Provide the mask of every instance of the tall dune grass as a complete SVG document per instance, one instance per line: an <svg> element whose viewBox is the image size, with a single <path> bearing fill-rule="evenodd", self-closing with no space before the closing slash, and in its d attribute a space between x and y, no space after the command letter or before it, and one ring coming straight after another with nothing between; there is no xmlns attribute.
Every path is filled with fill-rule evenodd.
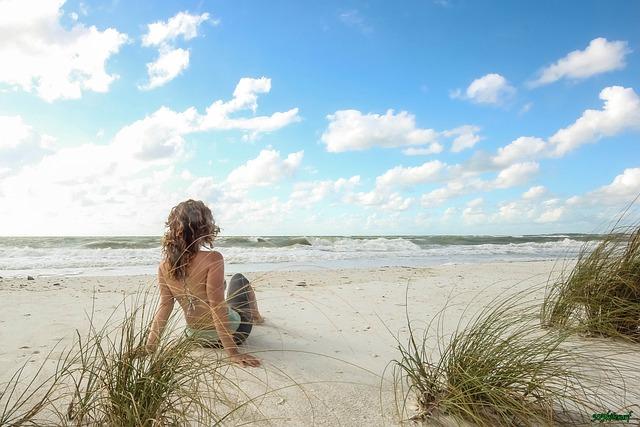
<svg viewBox="0 0 640 427"><path fill-rule="evenodd" d="M222 417L214 412L212 402L216 398L214 385L220 377L219 371L224 362L195 352L196 342L179 335L171 334L171 326L160 340L157 349L151 353L144 350L149 330L148 326L153 312L147 311L148 304L143 303L133 308L112 331L106 327L99 330L93 328L85 338L78 334L77 349L77 364L71 372L73 383L73 398L67 409L67 416L73 425L130 425L141 426L164 425L184 425L196 422L208 425L216 424Z"/></svg>
<svg viewBox="0 0 640 427"><path fill-rule="evenodd" d="M242 401L229 400L229 391L239 386L226 374L230 362L215 352L198 350L200 343L176 331L176 315L171 319L154 351L147 351L145 347L156 302L149 299L148 294L143 294L131 304L123 304L120 308L125 312L122 318L116 309L102 327L97 327L92 315L89 330L86 334L78 333L74 343L63 351L63 356L54 368L54 373L38 381L44 366L52 360L48 357L36 373L23 381L24 366L18 370L0 390L0 425L139 426L180 425L218 425L240 408L252 402L248 397Z"/></svg>
<svg viewBox="0 0 640 427"><path fill-rule="evenodd" d="M541 313L542 325L568 328L584 333L622 338L634 341L640 341L640 225L631 227L615 227L595 248L585 247L581 252L576 264L568 274L563 275L548 287Z"/></svg>
<svg viewBox="0 0 640 427"><path fill-rule="evenodd" d="M608 400L607 396L619 396L623 387L617 371L609 365L607 359L585 354L567 342L568 334L557 330L542 331L538 326L538 309L531 292L521 292L513 296L494 302L475 315L466 326L460 325L449 335L443 329L444 311L433 319L421 337L409 322L409 344L399 343L400 357L393 362L399 414L407 414L410 399L416 399L417 410L412 418L439 422L452 418L455 424L467 422L476 425L554 425L560 423L588 422L592 413L616 407L614 400Z"/></svg>

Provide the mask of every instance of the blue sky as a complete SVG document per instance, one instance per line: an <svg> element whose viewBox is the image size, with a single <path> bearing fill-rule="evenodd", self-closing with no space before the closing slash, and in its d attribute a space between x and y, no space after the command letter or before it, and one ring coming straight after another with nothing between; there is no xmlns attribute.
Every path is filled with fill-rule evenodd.
<svg viewBox="0 0 640 427"><path fill-rule="evenodd" d="M159 235L170 207L189 196L209 203L225 235L308 234L511 234L601 231L640 191L640 30L637 25L640 9L638 2L479 2L452 0L408 2L251 2L243 1L121 2L0 0L0 202L0 235Z"/></svg>

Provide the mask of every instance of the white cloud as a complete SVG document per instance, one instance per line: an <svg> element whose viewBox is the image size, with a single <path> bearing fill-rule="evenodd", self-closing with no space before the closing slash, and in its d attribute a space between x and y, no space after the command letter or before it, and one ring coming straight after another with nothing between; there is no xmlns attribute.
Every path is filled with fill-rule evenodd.
<svg viewBox="0 0 640 427"><path fill-rule="evenodd" d="M340 110L327 116L329 123L328 127L322 135L321 139L329 152L339 152L364 150L375 146L384 147L393 147L427 145L436 142L437 132L431 129L416 128L415 116L405 111L395 114L393 110L389 110L383 115L372 113L364 114L357 110Z"/></svg>
<svg viewBox="0 0 640 427"><path fill-rule="evenodd" d="M405 197L399 193L392 193L388 198L386 202L380 206L381 209L387 211L404 211L408 209L413 205L414 199L410 197Z"/></svg>
<svg viewBox="0 0 640 427"><path fill-rule="evenodd" d="M512 202L502 203L499 207L498 211L495 216L499 221L516 221L526 219L529 215L531 211L527 209L523 209L522 203L517 202Z"/></svg>
<svg viewBox="0 0 640 427"><path fill-rule="evenodd" d="M59 99L79 99L84 91L107 92L111 84L119 76L107 73L105 66L110 57L118 52L120 48L127 40L127 36L112 27L100 32L95 26L87 27L80 23L75 23L69 31L60 24L60 19L63 15L61 8L65 0L57 0L44 2L37 0L5 0L0 3L0 56L2 63L0 70L0 82L30 92L35 89L39 97L49 102Z"/></svg>
<svg viewBox="0 0 640 427"><path fill-rule="evenodd" d="M189 40L197 37L200 24L209 20L209 14L192 15L187 12L180 12L166 22L160 21L147 25L148 29L142 40L142 45L149 47L158 47L158 57L155 61L146 64L149 81L145 84L137 86L141 89L148 90L162 86L172 80L188 68L191 53L185 49L174 47L174 42L180 37L184 40ZM219 21L213 21L215 25Z"/></svg>
<svg viewBox="0 0 640 427"><path fill-rule="evenodd" d="M178 173L176 166L184 157L180 156L185 150L184 135L198 129L198 113L192 108L178 114L166 107L121 129L108 144L85 144L59 148L54 152L43 149L39 161L33 161L16 170L0 167L2 178L0 182L0 208L5 225L0 224L0 234L49 234L53 232L63 234L108 234L116 232L126 234L158 234L170 206L187 197L198 197L214 204L225 224L245 231L242 221L270 220L264 225L266 230L276 221L268 218L270 212L286 213L290 206L271 199L264 201L248 200L244 191L251 186L272 183L296 171L302 158L302 152L293 153L283 160L268 153L250 161L230 175L228 182L217 182L211 177L197 177L181 168ZM12 152L34 141L51 150L50 137L37 135L28 125L13 117L11 121L17 131L11 133L19 142L11 142ZM336 188L346 188L353 183L339 180L335 183ZM238 209L243 212L242 219L237 218Z"/></svg>
<svg viewBox="0 0 640 427"><path fill-rule="evenodd" d="M277 130L292 123L299 121L298 109L294 108L284 112L276 112L269 116L236 117L230 118L230 114L246 110L256 111L257 105L257 94L268 92L271 87L270 79L263 77L258 79L242 78L236 87L233 98L229 101L216 100L208 107L205 114L199 114L195 108L191 107L182 112L176 112L164 106L144 119L136 121L120 130L114 139L120 146L130 146L130 150L136 152L137 158L150 160L181 154L184 143L184 136L191 133L221 130L238 130L246 132L245 136L254 139L263 133Z"/></svg>
<svg viewBox="0 0 640 427"><path fill-rule="evenodd" d="M540 73L539 78L529 84L533 87L549 84L564 78L576 80L583 79L599 74L615 70L621 69L625 67L625 56L631 52L626 41L609 41L605 38L600 37L592 40L585 50L576 50L569 53L566 57L562 58L555 63L543 69Z"/></svg>
<svg viewBox="0 0 640 427"><path fill-rule="evenodd" d="M193 132L198 120L197 111L192 107L180 113L171 110L165 107L161 107L156 112L121 129L115 136L113 142L114 147L130 153L137 159L147 161L169 159L182 155L184 151L184 135Z"/></svg>
<svg viewBox="0 0 640 427"><path fill-rule="evenodd" d="M599 96L604 102L603 110L586 110L578 120L571 125L555 133L549 140L552 156L559 157L575 149L581 145L595 141L602 137L612 136L628 129L640 129L640 99L633 89L616 86L603 88Z"/></svg>
<svg viewBox="0 0 640 427"><path fill-rule="evenodd" d="M442 133L448 137L455 137L452 143L451 151L456 153L475 146L482 138L476 133L480 131L479 127L471 125L465 125Z"/></svg>
<svg viewBox="0 0 640 427"><path fill-rule="evenodd" d="M440 178L440 173L446 169L446 164L438 160L434 160L415 167L407 167L397 166L387 171L376 178L376 186L379 188L404 187L409 187L415 185L434 181Z"/></svg>
<svg viewBox="0 0 640 427"><path fill-rule="evenodd" d="M306 182L301 182L295 183L289 199L299 206L309 206L314 203L317 203L324 200L329 196L343 192L348 192L354 189L360 182L360 176L355 175L348 179L340 178L334 181L329 180Z"/></svg>
<svg viewBox="0 0 640 427"><path fill-rule="evenodd" d="M482 223L486 221L486 216L483 210L483 206L484 200L481 198L477 198L472 200L467 203L467 207L462 211L462 217L465 223L469 225Z"/></svg>
<svg viewBox="0 0 640 427"><path fill-rule="evenodd" d="M546 149L546 142L540 138L532 137L520 137L515 140L506 146L499 148L496 156L492 159L494 163L500 166L505 166L524 160L529 160L537 158Z"/></svg>
<svg viewBox="0 0 640 427"><path fill-rule="evenodd" d="M12 149L14 149L25 142L32 132L30 126L26 124L20 116L0 116L0 129L2 129L2 137L0 140L0 150L5 151Z"/></svg>
<svg viewBox="0 0 640 427"><path fill-rule="evenodd" d="M196 37L198 33L198 27L204 22L209 20L210 16L207 12L200 15L193 15L186 12L180 12L165 22L159 21L147 25L147 33L143 36L142 43L143 46L160 46L172 43L181 36L184 40L189 40ZM213 21L215 25L219 21Z"/></svg>
<svg viewBox="0 0 640 427"><path fill-rule="evenodd" d="M375 188L368 192L351 193L344 196L344 201L348 203L355 203L363 206L370 207L386 211L403 211L412 206L414 199L409 197L405 197L397 192L390 192L386 189Z"/></svg>
<svg viewBox="0 0 640 427"><path fill-rule="evenodd" d="M561 157L584 144L596 142L600 138L614 136L628 130L635 130L640 129L640 98L632 88L626 88L618 86L605 87L598 96L605 102L601 110L586 110L573 124L559 130L546 141L536 137L520 137L503 147L499 148L496 155L490 158L490 162L495 166L502 167L518 162L535 160L541 157Z"/></svg>
<svg viewBox="0 0 640 427"><path fill-rule="evenodd" d="M428 155L441 153L445 149L439 142L434 142L425 147L409 147L401 151L405 155L411 156Z"/></svg>
<svg viewBox="0 0 640 427"><path fill-rule="evenodd" d="M524 162L522 163L518 163L511 165L499 172L497 177L494 182L495 188L508 188L526 183L532 176L538 172L540 166L535 162Z"/></svg>
<svg viewBox="0 0 640 427"><path fill-rule="evenodd" d="M421 200L422 206L428 208L440 205L450 199L475 191L482 191L486 189L487 185L486 181L475 179L469 180L457 179L449 182L443 187L437 188L422 195Z"/></svg>
<svg viewBox="0 0 640 427"><path fill-rule="evenodd" d="M623 206L632 202L640 193L640 168L627 168L620 174L615 177L611 183L598 188L581 196L575 196L569 199L568 203L575 205L587 204L601 206L605 205L610 206L614 205Z"/></svg>
<svg viewBox="0 0 640 427"><path fill-rule="evenodd" d="M546 193L546 189L545 187L540 185L541 186L534 186L530 188L524 193L522 194L522 198L528 200L537 199L539 198Z"/></svg>
<svg viewBox="0 0 640 427"><path fill-rule="evenodd" d="M0 128L2 132L2 136L0 139L0 167L7 172L21 165L32 162L48 153L53 146L55 139L45 134L39 134L19 116L0 116Z"/></svg>
<svg viewBox="0 0 640 427"><path fill-rule="evenodd" d="M454 207L449 207L444 210L441 219L443 222L447 222L453 218L458 211L458 209Z"/></svg>
<svg viewBox="0 0 640 427"><path fill-rule="evenodd" d="M229 101L217 100L207 108L206 113L202 118L201 125L201 130L217 129L222 130L231 130L236 129L248 131L247 139L253 140L262 133L271 132L279 129L292 123L300 121L297 107L284 112L277 112L269 116L258 116L247 118L230 118L230 114L243 110L249 109L255 112L257 108L257 98L259 93L268 93L271 88L271 79L264 77L256 79L252 78L241 78L234 91L233 98Z"/></svg>
<svg viewBox="0 0 640 427"><path fill-rule="evenodd" d="M228 182L217 183L212 177L195 177L177 166L188 154L186 137L192 133L234 128L258 133L287 124L281 120L274 125L270 116L237 117L242 110L254 110L257 106L255 87L261 87L263 92L270 88L270 79L244 79L226 111L233 111L236 116L230 124L224 116L221 121L204 123L207 117L192 107L180 112L164 107L120 129L111 140L100 144L87 143L73 146L52 143L53 138L37 132L19 117L0 117L0 124L6 136L2 140L2 161L15 158L21 150L31 147L35 154L17 168L12 162L11 169L1 165L0 208L5 226L0 225L0 233L11 234L110 234L115 232L125 234L157 234L167 214L168 207L187 197L199 196L223 210L221 216L227 224L243 230L241 221L232 214L240 207L261 210L244 214L242 220L263 218L275 209L285 213L291 206L274 201L247 201L244 190L251 186L275 181L279 174L268 168L269 162L249 162L244 166L248 176L231 175L231 182L238 182L235 188ZM283 177L298 169L303 152L297 152L278 162ZM348 185L338 180L337 187ZM220 100L218 105L228 105ZM265 160L264 155L257 160Z"/></svg>
<svg viewBox="0 0 640 427"><path fill-rule="evenodd" d="M376 207L383 210L392 210L396 211L405 210L412 206L415 199L401 195L396 189L403 189L425 183L437 181L442 178L442 172L447 170L447 165L439 160L434 161L426 162L420 166L410 167L397 166L388 170L384 174L377 176L374 188L367 192L347 193L343 200L348 203L354 203L368 207Z"/></svg>
<svg viewBox="0 0 640 427"><path fill-rule="evenodd" d="M140 89L149 90L163 85L172 80L188 67L190 55L188 50L178 48L176 49L165 49L161 50L157 59L153 62L146 64L149 79L148 83L139 86Z"/></svg>
<svg viewBox="0 0 640 427"><path fill-rule="evenodd" d="M203 177L190 177L191 182L186 191L186 197L192 198L196 200L213 200L220 201L225 199L230 195L225 190L225 186L221 183L216 182L212 177L207 176Z"/></svg>
<svg viewBox="0 0 640 427"><path fill-rule="evenodd" d="M535 222L542 223L547 223L556 222L560 220L563 215L565 211L565 207L549 207L542 212L539 217L535 219Z"/></svg>
<svg viewBox="0 0 640 427"><path fill-rule="evenodd" d="M255 159L252 159L230 172L227 178L226 182L235 188L244 189L252 187L268 186L276 183L285 177L293 175L299 169L303 156L303 151L299 151L288 155L286 159L281 159L279 151L271 149L263 149Z"/></svg>
<svg viewBox="0 0 640 427"><path fill-rule="evenodd" d="M448 181L445 186L435 189L423 194L421 198L421 202L422 206L428 208L440 205L450 199L475 192L486 192L498 189L504 189L524 184L530 180L530 178L538 172L539 166L537 162L525 162L523 163L516 163L501 170L493 180L488 180L477 177L477 173L469 172L460 172L458 169L458 176ZM455 167L449 166L449 170L456 170Z"/></svg>
<svg viewBox="0 0 640 427"><path fill-rule="evenodd" d="M468 87L464 94L458 89L451 93L451 97L470 100L475 103L500 105L509 100L515 94L516 90L501 74L491 73L474 80Z"/></svg>

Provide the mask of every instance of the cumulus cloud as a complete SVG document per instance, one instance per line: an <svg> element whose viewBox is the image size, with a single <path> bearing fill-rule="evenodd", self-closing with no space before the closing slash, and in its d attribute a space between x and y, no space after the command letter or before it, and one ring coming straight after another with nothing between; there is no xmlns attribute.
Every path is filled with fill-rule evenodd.
<svg viewBox="0 0 640 427"><path fill-rule="evenodd" d="M578 120L571 125L557 132L549 138L551 156L560 157L584 144L596 141L600 138L615 135L629 129L640 129L640 98L632 88L626 88L618 86L606 87L601 91L599 96L604 102L603 110L586 110Z"/></svg>
<svg viewBox="0 0 640 427"><path fill-rule="evenodd" d="M256 79L252 78L242 78L236 86L232 99L228 101L217 100L207 108L206 113L202 118L200 126L202 130L209 130L213 129L228 130L237 129L247 131L246 138L252 140L256 138L262 133L272 132L292 123L300 121L297 107L284 112L277 112L269 116L257 116L246 118L233 118L229 116L233 113L248 109L255 112L257 108L258 94L267 93L271 90L271 79L264 77Z"/></svg>
<svg viewBox="0 0 640 427"><path fill-rule="evenodd" d="M425 193L421 197L421 205L426 208L428 208L441 205L448 200L477 190L482 190L486 187L486 183L481 180L468 181L457 179L449 182L443 187L438 188Z"/></svg>
<svg viewBox="0 0 640 427"><path fill-rule="evenodd" d="M592 40L584 50L577 50L573 51L553 64L540 71L539 76L536 80L530 83L530 86L535 87L552 83L562 79L570 79L575 80L584 79L599 74L624 68L626 66L625 57L631 52L626 41L609 41L605 38L600 37Z"/></svg>
<svg viewBox="0 0 640 427"><path fill-rule="evenodd" d="M500 203L498 209L495 213L489 215L487 220L490 222L503 224L507 223L516 224L531 224L532 221L536 223L551 223L559 221L565 214L566 210L558 199L551 199L543 201L524 198L523 199ZM536 196L537 200L541 194Z"/></svg>
<svg viewBox="0 0 640 427"><path fill-rule="evenodd" d="M546 188L543 186L534 186L530 188L526 191L526 192L522 194L522 198L525 199L530 200L537 199L544 195L546 192Z"/></svg>
<svg viewBox="0 0 640 427"><path fill-rule="evenodd" d="M64 0L57 0L44 2L36 0L5 0L0 3L0 56L3 60L0 69L0 82L30 92L35 90L39 97L48 102L52 102L59 99L80 99L84 91L107 92L111 84L119 76L107 72L106 63L121 47L129 38L112 27L101 31L95 26L88 27L76 22L69 31L63 27L60 22Z"/></svg>
<svg viewBox="0 0 640 427"><path fill-rule="evenodd" d="M339 110L332 114L327 116L329 123L321 138L328 152L362 151L374 147L383 147L388 148L405 147L401 152L408 156L423 156L441 153L444 149L443 144L439 142L439 138L447 138L451 140L451 152L459 152L472 147L483 138L478 134L480 127L472 125L463 125L453 129L439 132L433 129L417 127L415 116L407 111L402 111L397 113L390 109L384 114L370 113L364 113L350 108L349 110Z"/></svg>
<svg viewBox="0 0 640 427"><path fill-rule="evenodd" d="M270 92L271 86L271 80L265 77L256 79L250 78L241 78L235 89L233 98L228 101L219 100L215 101L207 108L205 114L200 114L193 106L182 112L176 112L166 107L162 107L146 118L135 122L122 129L116 136L115 141L120 145L130 145L139 158L153 159L181 154L184 143L184 136L191 133L224 130L237 130L245 132L245 139L254 139L264 133L271 132L300 120L297 107L284 112L277 112L267 116L235 117L229 117L244 110L256 111L258 94Z"/></svg>
<svg viewBox="0 0 640 427"><path fill-rule="evenodd" d="M388 211L402 211L406 210L412 206L414 199L410 197L406 197L397 192L390 192L385 189L375 188L368 192L360 192L347 194L344 198L344 202L358 204L367 207L374 207L381 210Z"/></svg>
<svg viewBox="0 0 640 427"><path fill-rule="evenodd" d="M303 151L299 151L288 155L286 159L282 159L278 151L271 149L263 149L255 159L252 159L230 172L227 178L226 182L234 188L244 189L271 185L276 183L285 177L293 175L299 169L303 156Z"/></svg>
<svg viewBox="0 0 640 427"><path fill-rule="evenodd" d="M432 207L440 205L449 200L458 197L476 192L486 192L498 189L504 189L514 187L525 184L539 171L539 165L535 162L524 162L511 165L501 170L494 179L490 180L480 178L477 173L467 172L458 172L458 176L454 176L443 186L425 193L421 197L421 203L423 207ZM449 166L449 168L455 172L456 168Z"/></svg>
<svg viewBox="0 0 640 427"><path fill-rule="evenodd" d="M556 222L560 220L564 213L565 209L564 207L548 207L541 213L539 217L535 219L535 222L541 223L545 223Z"/></svg>
<svg viewBox="0 0 640 427"><path fill-rule="evenodd" d="M529 181L532 176L538 172L539 168L539 164L535 162L525 162L521 163L518 163L511 165L500 171L493 185L497 188L507 188L523 184Z"/></svg>
<svg viewBox="0 0 640 427"><path fill-rule="evenodd" d="M34 161L46 154L50 152L55 139L50 136L38 133L19 116L0 116L0 128L2 131L2 136L0 139L0 166L6 173L20 166Z"/></svg>
<svg viewBox="0 0 640 427"><path fill-rule="evenodd" d="M303 152L293 153L282 159L268 150L256 159L251 160L230 176L230 182L217 182L211 177L195 177L182 169L176 173L176 167L187 155L186 137L195 132L211 131L228 128L226 123L203 125L205 116L192 107L180 113L163 106L151 114L120 129L113 139L102 144L86 143L74 146L53 144L51 137L38 133L19 117L2 117L0 125L6 134L2 142L0 159L8 159L27 146L34 146L39 155L17 168L10 169L0 165L0 215L5 221L0 226L0 234L48 234L53 229L62 234L78 234L80 229L82 233L101 234L117 232L125 234L158 233L167 214L167 207L187 197L199 197L221 209L221 217L229 226L242 227L241 221L231 212L243 211L242 221L259 221L274 210L283 213L291 206L276 200L255 201L242 197L246 189L284 178L298 169ZM251 110L255 102L246 101L238 102L242 109ZM252 97L253 91L243 89L246 84L239 89L240 97ZM252 124L251 130L263 131L262 127ZM347 185L340 182L336 186ZM239 123L237 129L243 130Z"/></svg>
<svg viewBox="0 0 640 427"><path fill-rule="evenodd" d="M476 143L483 139L476 133L480 131L479 126L465 125L454 129L443 132L444 136L450 137L454 138L452 142L451 151L456 153L474 147Z"/></svg>
<svg viewBox="0 0 640 427"><path fill-rule="evenodd" d="M368 207L376 207L383 210L396 211L406 210L414 203L414 198L404 196L396 190L408 189L417 185L438 181L443 178L443 172L448 171L448 165L440 161L436 160L427 162L419 166L411 167L397 166L388 170L376 178L374 188L367 192L349 192L344 196L343 200L348 203L353 203Z"/></svg>
<svg viewBox="0 0 640 427"><path fill-rule="evenodd" d="M618 206L622 207L627 204L632 202L640 193L640 168L627 168L620 174L615 177L611 183L598 188L581 196L575 196L569 199L568 203L572 205Z"/></svg>
<svg viewBox="0 0 640 427"><path fill-rule="evenodd" d="M416 156L436 154L441 153L444 149L443 145L437 142L434 142L425 147L409 147L402 150L402 153L409 156Z"/></svg>
<svg viewBox="0 0 640 427"><path fill-rule="evenodd" d="M409 167L397 166L387 171L376 178L376 184L379 188L402 187L408 187L423 183L432 182L440 178L440 174L446 169L446 164L438 160L434 160L415 167Z"/></svg>
<svg viewBox="0 0 640 427"><path fill-rule="evenodd" d="M474 224L478 224L486 221L486 214L484 213L483 206L484 202L483 198L475 198L467 203L466 208L462 212L462 217L465 223L469 225Z"/></svg>
<svg viewBox="0 0 640 427"><path fill-rule="evenodd" d="M174 43L180 38L186 41L197 37L199 26L204 22L210 20L210 16L207 12L200 15L193 15L186 12L180 12L167 21L158 21L147 25L147 32L142 39L142 46L158 48L158 56L156 60L146 64L149 82L139 86L140 89L149 90L162 86L175 78L188 68L190 57L190 51L180 48L175 48ZM219 23L215 19L214 24Z"/></svg>
<svg viewBox="0 0 640 427"><path fill-rule="evenodd" d="M505 146L498 149L496 154L490 158L490 163L498 167L504 167L518 162L529 161L544 157L561 157L587 143L593 143L604 137L611 137L626 131L640 129L640 96L631 88L626 88L618 86L605 87L598 96L604 101L603 109L597 110L588 109L572 124L559 130L546 140L535 137L520 137Z"/></svg>
<svg viewBox="0 0 640 427"><path fill-rule="evenodd" d="M452 98L466 99L479 104L487 104L500 105L506 102L515 94L516 90L501 74L491 73L474 80L463 93L459 88L451 93Z"/></svg>
<svg viewBox="0 0 640 427"><path fill-rule="evenodd" d="M547 144L543 139L534 137L519 137L508 145L499 148L497 153L493 158L494 163L500 166L506 166L524 160L528 160L536 158L546 149Z"/></svg>
<svg viewBox="0 0 640 427"><path fill-rule="evenodd" d="M175 112L166 107L162 107L156 112L121 129L114 138L113 143L114 147L130 152L136 159L149 161L167 159L171 159L184 153L184 136L192 132L197 125L198 117L197 111L192 107L182 112Z"/></svg>
<svg viewBox="0 0 640 427"><path fill-rule="evenodd" d="M211 18L207 12L199 15L190 14L186 11L178 13L167 21L158 21L147 25L147 33L142 37L142 46L160 46L172 43L180 37L184 40L189 40L197 37L199 25ZM214 25L219 21L213 21Z"/></svg>
<svg viewBox="0 0 640 427"><path fill-rule="evenodd" d="M415 116L405 111L396 114L393 110L389 110L384 114L378 114L372 113L364 114L357 110L340 110L327 116L329 123L328 127L322 135L321 139L329 152L339 152L364 150L375 146L384 147L393 147L427 145L436 142L438 133L432 129L425 129L416 127Z"/></svg>
<svg viewBox="0 0 640 427"><path fill-rule="evenodd" d="M138 87L141 89L149 90L163 85L172 80L189 66L190 55L188 50L178 48L176 49L165 49L161 50L157 59L153 62L146 64L149 81L145 84Z"/></svg>
<svg viewBox="0 0 640 427"><path fill-rule="evenodd" d="M360 182L360 176L356 175L349 178L340 178L336 180L327 180L307 182L299 182L295 183L289 199L297 206L302 207L308 207L313 204L324 200L333 195L352 191Z"/></svg>

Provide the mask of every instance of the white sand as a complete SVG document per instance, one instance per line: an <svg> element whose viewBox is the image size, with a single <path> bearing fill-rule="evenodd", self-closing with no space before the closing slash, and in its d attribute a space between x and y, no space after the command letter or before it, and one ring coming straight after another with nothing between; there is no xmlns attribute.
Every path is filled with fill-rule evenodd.
<svg viewBox="0 0 640 427"><path fill-rule="evenodd" d="M390 362L397 357L396 335L404 342L407 330L406 314L418 327L429 321L449 302L447 327L455 327L466 307L472 312L509 289L524 289L545 283L554 266L552 262L516 262L417 268L387 267L372 269L351 269L256 273L245 274L254 284L266 325L255 327L244 349L258 353L265 367L251 370L250 374L237 368L238 379L251 396L256 396L267 391L265 397L258 400L260 415L254 407L238 413L232 423L267 418L274 424L377 425L397 424L399 419L395 410ZM87 314L95 303L95 322L100 325L122 300L124 294L133 294L155 282L152 276L130 276L126 277L81 277L21 279L0 280L0 370L3 380L23 363L35 367L56 342L69 343L76 328L82 331L87 328Z"/></svg>

